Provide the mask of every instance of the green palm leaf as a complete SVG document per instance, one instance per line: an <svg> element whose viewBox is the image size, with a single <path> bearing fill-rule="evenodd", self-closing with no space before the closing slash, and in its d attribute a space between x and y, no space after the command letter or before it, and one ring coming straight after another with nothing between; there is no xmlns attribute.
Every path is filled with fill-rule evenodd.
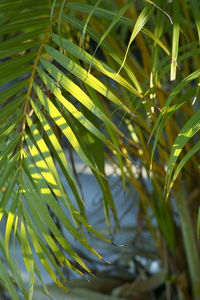
<svg viewBox="0 0 200 300"><path fill-rule="evenodd" d="M199 143L196 144L185 156L181 161L177 168L176 169L175 168L176 161L177 161L180 155L183 148L188 141L190 139L199 131L200 127L200 111L198 110L188 121L180 131L174 143L169 159L166 178L166 197L170 196L169 195L169 192L172 186L175 179L183 166L192 155L199 150ZM171 179L172 175L174 169L176 170L175 174L173 175L173 179Z"/></svg>
<svg viewBox="0 0 200 300"><path fill-rule="evenodd" d="M117 168L124 192L130 187L140 196L138 221L150 230L159 248L165 242L174 261L177 260L175 246L179 223L173 205L163 203L164 196L176 201L182 228L184 245L189 267L185 272L190 280L195 300L200 298L198 288L199 269L195 259L194 241L189 233L189 243L184 229L192 231L187 213L182 198L189 199L195 188L185 172L191 159L196 165L199 158L199 121L200 113L198 99L200 74L199 67L199 6L197 0L185 1L180 5L179 1L155 3L149 1L137 2L133 0L127 1L97 1L91 6L89 1L76 2L43 0L0 0L0 149L0 223L3 229L0 233L0 253L1 259L0 282L14 300L23 299L32 300L37 275L41 283L43 292L49 294L39 268L44 269L58 286L68 291L63 270L69 269L79 275L92 274L92 270L72 246L71 239L76 240L90 255L102 260L101 254L89 242L90 235L112 244L110 240L88 222L87 203L83 197L74 161L68 159L68 150L75 152L84 165L89 169L100 189L106 224L111 232L120 223L106 166L108 160ZM187 197L181 197L179 175L184 175ZM22 257L27 273L28 284L22 277L18 255ZM152 183L149 188L149 175L153 169ZM182 271L175 266L176 274ZM151 118L147 115L151 107ZM194 173L198 178L198 167ZM156 220L150 219L152 212ZM153 168L149 168L151 159ZM198 233L200 222L198 217ZM173 198L169 197L172 190Z"/></svg>

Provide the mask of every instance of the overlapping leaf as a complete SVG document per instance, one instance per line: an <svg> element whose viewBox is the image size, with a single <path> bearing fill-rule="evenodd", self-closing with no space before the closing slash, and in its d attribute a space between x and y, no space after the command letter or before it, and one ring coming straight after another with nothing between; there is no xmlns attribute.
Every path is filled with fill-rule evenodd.
<svg viewBox="0 0 200 300"><path fill-rule="evenodd" d="M102 1L96 2L96 6L76 2L37 0L14 1L10 0L0 0L1 27L0 34L0 86L0 223L4 229L0 234L0 254L1 258L0 281L14 300L20 299L18 289L25 299L32 299L36 274L41 281L45 293L47 293L36 259L58 285L66 290L65 277L61 268L69 268L80 275L92 272L84 260L76 252L71 245L69 236L75 239L93 255L102 260L101 256L88 242L87 231L109 243L108 239L103 236L88 223L84 200L67 157L63 138L91 170L101 189L107 226L111 224L110 210L117 223L118 217L105 167L106 156L120 169L124 186L127 178L140 196L143 209L146 215L146 222L153 233L153 228L148 213L149 206L155 214L160 232L164 232L168 245L174 250L175 231L167 208L163 203L157 211L158 204L150 200L160 199L164 188L163 179L166 167L162 163L168 161L166 183L166 196L173 188L173 184L189 159L198 161L199 141L195 143L199 132L199 114L197 82L200 78L198 39L200 30L198 1L194 0L182 9L178 1L173 1L172 8L168 2L159 5L160 9L149 0L145 7L140 3L135 22L129 16L131 4L136 9L135 1L129 1L119 8L114 2L115 12L105 8ZM147 186L148 176L143 175L143 170L148 168L151 150L153 159L155 151L159 161L154 160L155 173L156 198ZM145 58L140 57L141 48L136 38L137 35L145 39L146 48L152 58L152 74L148 74L149 70L144 70ZM17 260L16 249L19 249L28 273L28 286L23 280ZM160 115L156 118L156 112L150 122L146 115L149 100L152 106L158 101ZM187 30L181 13L185 13L188 8L190 13L185 18L194 17L194 21ZM132 161L144 166L138 177L132 170ZM173 23L163 25L162 12L166 16L173 15ZM128 44L124 37L120 41L120 32L123 26L130 37ZM154 144L147 149L149 134L152 128L152 137L155 133ZM80 36L85 38L85 50L78 46L77 40ZM171 80L179 79L179 83L169 83L170 58L171 60ZM97 50L102 50L102 59L96 58ZM159 213L163 213L168 226L161 219ZM68 238L62 231L63 227L69 232ZM179 64L183 71L175 73ZM190 150L181 156L184 147ZM59 219L60 227L55 223L55 218ZM173 128L169 131L168 120ZM156 102L151 103L152 94ZM172 44L172 53L168 50ZM168 236L168 227L172 236Z"/></svg>

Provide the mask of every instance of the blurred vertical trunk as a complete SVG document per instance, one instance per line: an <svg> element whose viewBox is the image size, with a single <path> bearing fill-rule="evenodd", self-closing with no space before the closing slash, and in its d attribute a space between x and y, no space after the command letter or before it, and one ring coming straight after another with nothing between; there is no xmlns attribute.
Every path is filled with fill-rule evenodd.
<svg viewBox="0 0 200 300"><path fill-rule="evenodd" d="M183 188L181 188L176 190L176 203L180 220L183 239L187 260L190 277L192 290L193 294L193 300L199 300L200 298L200 260L198 251L197 242L194 234L194 230L192 224L192 222L189 210L187 203L187 201Z"/></svg>

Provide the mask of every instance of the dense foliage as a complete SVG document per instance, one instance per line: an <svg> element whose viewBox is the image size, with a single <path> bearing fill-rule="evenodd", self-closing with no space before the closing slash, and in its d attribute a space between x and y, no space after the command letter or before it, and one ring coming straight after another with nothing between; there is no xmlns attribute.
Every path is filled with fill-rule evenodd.
<svg viewBox="0 0 200 300"><path fill-rule="evenodd" d="M70 234L95 256L102 258L87 240L87 231L108 243L112 243L88 223L84 203L74 168L66 156L66 148L75 151L92 172L101 188L106 223L112 232L114 219L117 228L119 220L105 168L105 162L110 161L119 169L124 191L130 187L137 191L139 202L138 226L147 228L152 235L165 271L167 285L174 285L181 299L200 299L200 272L199 247L197 243L200 188L200 143L199 139L200 117L199 95L200 81L200 6L198 0L149 1L101 0L96 1L22 0L0 0L1 27L0 32L0 83L1 87L0 98L0 219L1 223L0 244L1 265L0 272L0 282L14 300L20 299L19 293L23 294L24 299L32 299L36 274L42 280L37 264L36 256L55 282L62 288L66 288L65 277L61 267L66 266L79 274L91 272L88 266L72 247L59 226L66 228ZM15 246L20 245L26 267L29 273L29 287L24 283L15 254Z"/></svg>

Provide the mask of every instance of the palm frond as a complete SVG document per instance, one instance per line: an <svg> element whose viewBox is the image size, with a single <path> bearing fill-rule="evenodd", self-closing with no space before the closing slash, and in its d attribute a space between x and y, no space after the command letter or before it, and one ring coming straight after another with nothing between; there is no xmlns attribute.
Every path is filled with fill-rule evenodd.
<svg viewBox="0 0 200 300"><path fill-rule="evenodd" d="M108 243L113 243L89 223L85 202L72 164L68 158L67 149L73 150L90 170L100 188L106 223L110 230L120 223L110 183L105 167L107 159L118 169L124 191L130 185L140 197L140 209L145 217L145 222L157 245L163 244L163 237L174 260L177 260L176 245L176 232L179 228L172 200L176 200L183 232L183 211L188 222L190 213L181 209L181 204L185 208L186 204L180 201L180 191L183 177L188 195L194 191L190 165L199 165L199 107L198 100L200 71L199 66L199 40L200 32L199 13L200 9L197 0L183 1L183 6L176 0L171 4L165 1L146 1L139 3L132 0L121 6L121 1L113 2L114 12L107 8L108 3L100 0L93 5L75 2L43 0L0 0L1 27L0 34L0 175L0 223L3 229L0 234L0 253L1 257L0 280L13 299L20 299L20 292L27 299L32 299L36 277L40 279L44 292L48 293L40 272L40 265L60 287L67 290L66 279L63 270L67 268L80 275L85 273L92 274L92 270L72 246L71 242L73 238L92 255L102 259L101 254L88 242L88 232ZM194 239L190 235L192 259L188 256L189 271L191 283L198 273L198 262L194 268L196 256ZM24 282L17 259L16 249L19 249L29 276L28 285ZM193 286L193 295L199 295L196 280ZM183 233L184 246L189 254L186 236ZM194 174L198 179L200 169L196 167ZM170 199L167 204L163 202L165 196ZM200 217L196 215L199 232ZM69 232L67 237L63 230ZM162 234L158 237L157 230ZM148 214L151 210L153 217Z"/></svg>

